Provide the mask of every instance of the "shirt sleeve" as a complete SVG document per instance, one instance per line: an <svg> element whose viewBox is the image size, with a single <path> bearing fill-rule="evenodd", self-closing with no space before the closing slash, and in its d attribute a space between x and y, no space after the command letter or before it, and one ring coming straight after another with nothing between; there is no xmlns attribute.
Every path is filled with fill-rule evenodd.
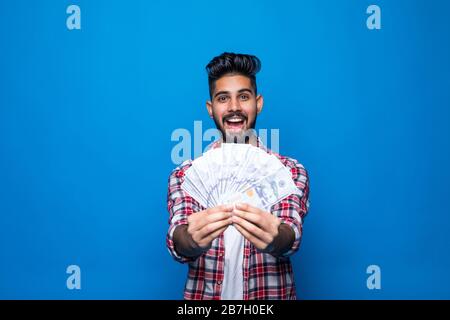
<svg viewBox="0 0 450 320"><path fill-rule="evenodd" d="M271 212L277 216L282 222L290 226L293 230L295 234L295 239L291 249L284 253L281 257L288 257L295 253L299 248L302 235L302 226L304 217L306 216L309 208L309 178L306 170L301 164L294 160L293 165L290 169L293 179L297 187L300 190L299 194L292 194L282 200L273 206Z"/></svg>
<svg viewBox="0 0 450 320"><path fill-rule="evenodd" d="M167 204L169 215L169 227L166 238L166 244L169 252L175 260L181 263L185 263L195 261L197 258L186 257L179 254L175 249L173 239L174 232L177 226L188 224L187 217L191 214L200 210L200 206L197 201L187 194L181 187L181 185L184 179L184 173L189 165L182 165L174 170L169 177L168 189Z"/></svg>

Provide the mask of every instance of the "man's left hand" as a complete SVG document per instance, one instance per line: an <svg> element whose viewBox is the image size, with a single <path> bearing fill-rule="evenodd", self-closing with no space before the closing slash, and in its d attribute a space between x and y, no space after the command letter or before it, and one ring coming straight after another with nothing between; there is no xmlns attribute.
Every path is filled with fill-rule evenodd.
<svg viewBox="0 0 450 320"><path fill-rule="evenodd" d="M273 249L274 242L279 234L279 229L281 222L279 218L268 212L244 203L239 203L234 207L232 220L236 229L258 249L264 252L270 253Z"/></svg>

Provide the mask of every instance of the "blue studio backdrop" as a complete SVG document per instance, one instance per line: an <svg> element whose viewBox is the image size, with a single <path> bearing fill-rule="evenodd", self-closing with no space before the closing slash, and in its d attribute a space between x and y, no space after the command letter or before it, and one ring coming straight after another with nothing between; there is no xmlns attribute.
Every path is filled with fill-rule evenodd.
<svg viewBox="0 0 450 320"><path fill-rule="evenodd" d="M195 156L195 151L210 143L202 134L215 126L206 113L205 101L209 98L205 66L211 58L225 51L256 54L262 61L262 70L258 77L258 87L265 99L264 109L258 118L258 128L267 129L270 147L270 132L277 132L280 153L298 159L309 171L311 186L311 208L305 221L301 249L292 257L299 299L450 299L450 207L449 203L450 159L450 37L448 1L321 0L295 1L50 1L23 1L1 0L0 11L0 299L181 299L188 267L172 260L164 243L169 221L166 205L168 175L177 166L173 150L182 143L189 146L183 156ZM77 266L80 288L70 288L71 266ZM378 28L371 28L371 4L379 7ZM377 266L380 286L370 288L371 266Z"/></svg>

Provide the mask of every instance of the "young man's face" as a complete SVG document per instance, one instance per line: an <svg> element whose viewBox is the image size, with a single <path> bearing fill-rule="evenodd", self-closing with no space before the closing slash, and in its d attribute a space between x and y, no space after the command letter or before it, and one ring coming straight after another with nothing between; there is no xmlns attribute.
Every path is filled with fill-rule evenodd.
<svg viewBox="0 0 450 320"><path fill-rule="evenodd" d="M207 107L209 115L214 119L217 129L220 130L226 142L234 137L240 138L248 134L248 129L255 129L257 114L262 110L263 102L263 97L260 95L256 96L250 78L240 75L226 75L215 81L215 89L212 95L212 100L207 102Z"/></svg>

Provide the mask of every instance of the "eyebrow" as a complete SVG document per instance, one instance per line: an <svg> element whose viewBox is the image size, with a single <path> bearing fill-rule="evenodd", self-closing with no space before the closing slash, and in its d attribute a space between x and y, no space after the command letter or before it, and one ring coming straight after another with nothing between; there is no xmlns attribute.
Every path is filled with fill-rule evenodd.
<svg viewBox="0 0 450 320"><path fill-rule="evenodd" d="M245 88L238 90L238 93L247 92L251 93L252 95L253 93L254 92L250 89L248 88ZM221 94L230 94L230 91L221 91L217 92L214 96L214 98Z"/></svg>

